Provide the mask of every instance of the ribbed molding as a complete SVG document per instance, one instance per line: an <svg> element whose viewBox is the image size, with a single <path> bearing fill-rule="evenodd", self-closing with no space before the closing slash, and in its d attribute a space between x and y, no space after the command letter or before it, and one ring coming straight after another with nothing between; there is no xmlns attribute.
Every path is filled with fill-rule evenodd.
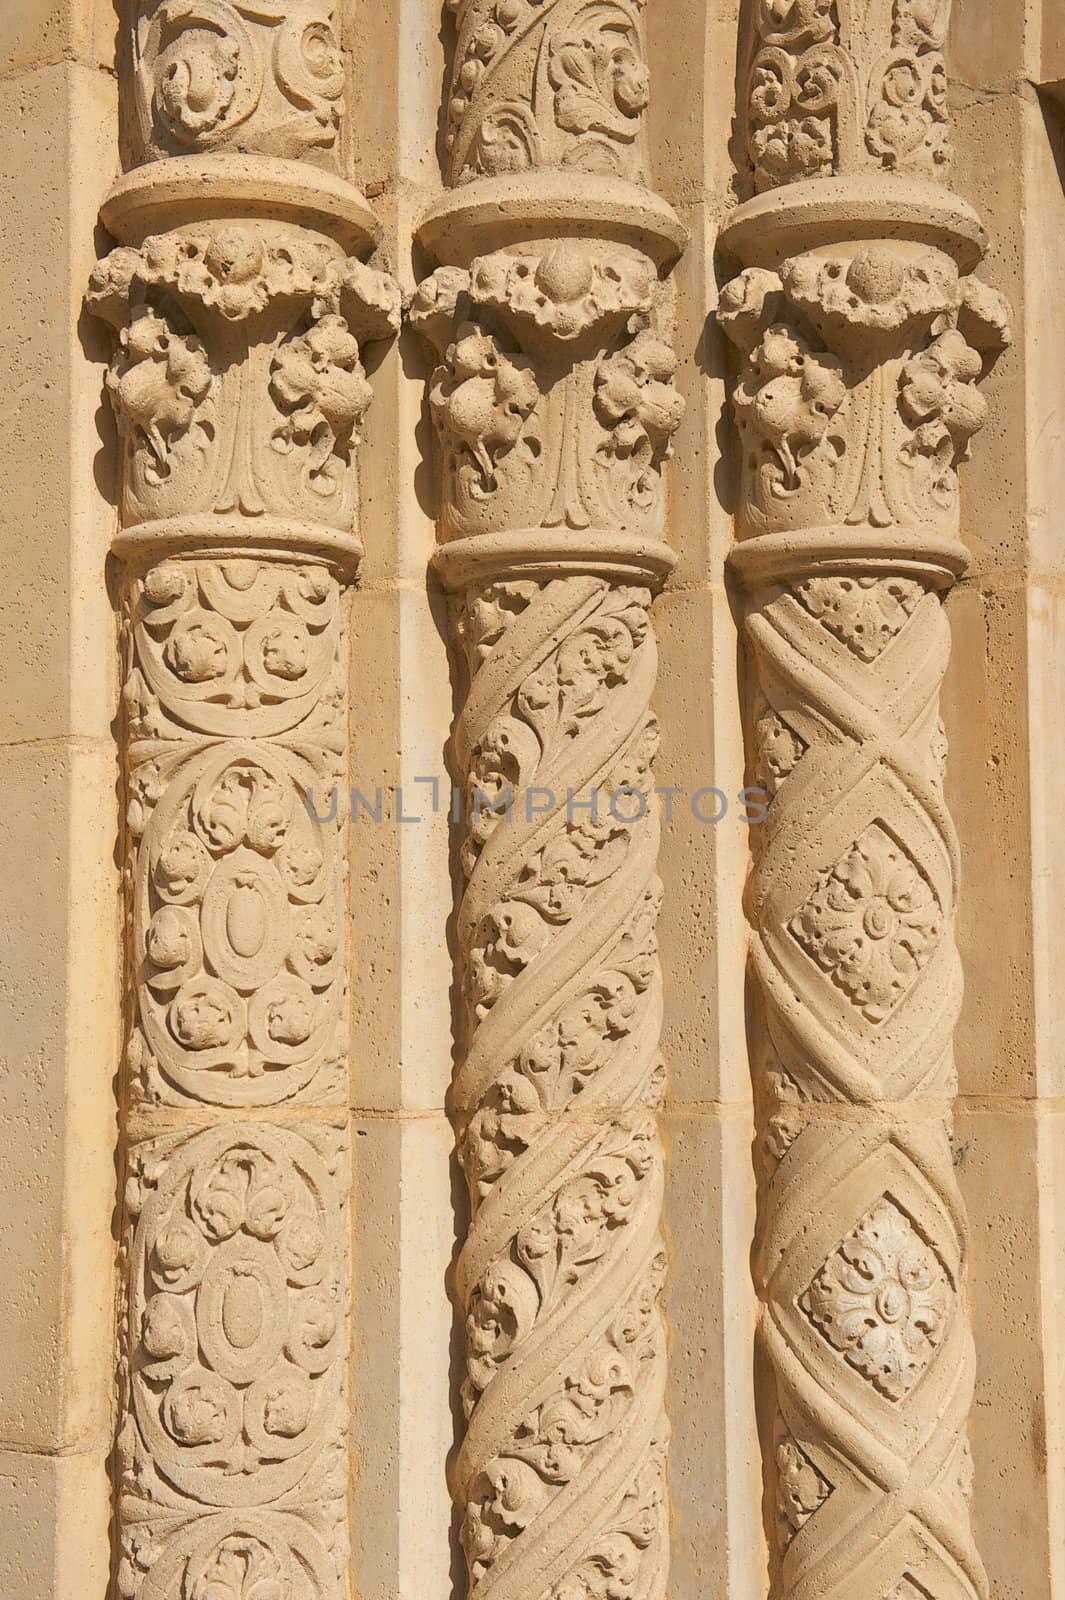
<svg viewBox="0 0 1065 1600"><path fill-rule="evenodd" d="M967 565L959 531L959 468L986 416L977 383L1008 337L1004 302L969 273L986 242L976 213L948 189L951 155L944 58L949 0L756 0L747 11L746 98L741 108L751 195L726 226L723 247L747 269L722 290L719 318L741 359L733 406L742 460L733 574L743 596L750 686L745 709L750 769L771 796L767 824L756 830L747 905L752 934L753 1064L759 1113L760 1218L754 1270L761 1306L758 1352L773 1600L971 1600L988 1592L969 1521L971 1466L966 1430L975 1360L966 1289L966 1224L952 1160L953 1038L963 982L954 935L959 850L942 789L947 752L937 704L950 648L943 599Z"/></svg>
<svg viewBox="0 0 1065 1600"><path fill-rule="evenodd" d="M307 803L344 780L348 746L344 591L359 567L357 449L370 394L359 351L399 325L398 287L364 262L377 238L371 210L338 170L346 69L329 2L140 0L128 9L120 56L128 169L103 206L102 219L119 243L94 272L88 303L115 328L116 352L107 380L121 447L120 525L115 541L122 620L124 694L119 733L125 813L120 837L126 902L126 1044L119 1078L122 1182L118 1434L115 1456L116 1594L126 1600L210 1600L220 1595L340 1600L349 1595L349 1395L348 891L339 822L313 818Z"/></svg>
<svg viewBox="0 0 1065 1600"><path fill-rule="evenodd" d="M439 268L419 286L411 316L440 357L428 389L442 483L436 574L447 590L463 703L451 743L456 775L468 793L456 920L462 1033L450 1108L470 1198L470 1223L456 1269L456 1299L465 1324L465 1424L451 1478L475 1600L588 1600L604 1594L658 1600L667 1590L665 1331L658 1303L666 1267L660 1228L664 1168L656 1118L665 1076L659 1052L662 1000L656 938L659 820L654 791L656 646L648 606L674 561L663 540L662 468L681 415L662 274L685 241L677 216L647 185L644 120L649 91L639 3L459 2L447 115L448 191L422 218L418 238Z"/></svg>

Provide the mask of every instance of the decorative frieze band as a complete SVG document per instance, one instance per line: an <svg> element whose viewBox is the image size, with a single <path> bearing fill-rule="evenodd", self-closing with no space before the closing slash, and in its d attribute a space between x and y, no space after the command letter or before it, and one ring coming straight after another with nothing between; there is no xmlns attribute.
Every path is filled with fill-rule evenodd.
<svg viewBox="0 0 1065 1600"><path fill-rule="evenodd" d="M658 821L652 774L658 732L651 706L658 662L648 606L674 560L663 543L662 469L682 414L660 267L676 257L684 233L667 205L642 187L646 82L639 5L490 4L460 3L447 139L451 191L422 219L421 241L441 265L418 289L410 314L439 356L428 386L442 485L436 572L447 590L463 701L451 745L457 780L468 792L457 921L463 1036L450 1106L472 1214L455 1276L465 1334L465 1428L452 1473L472 1597L572 1600L600 1595L665 1596L668 1565L662 1209L663 1161L656 1119L665 1077L659 1049L662 999L656 940Z"/></svg>
<svg viewBox="0 0 1065 1600"><path fill-rule="evenodd" d="M740 355L733 401L741 464L733 572L742 592L750 677L745 716L751 775L770 795L767 823L755 831L747 910L751 921L760 1219L755 1257L773 1596L845 1600L971 1600L988 1592L970 1523L971 1464L966 1428L976 1364L965 1286L966 1226L952 1156L953 1038L963 983L953 929L959 870L957 841L943 795L947 749L938 701L950 649L943 600L968 563L959 539L959 468L987 414L977 383L1009 337L1003 299L970 275L984 243L976 215L938 183L950 166L943 48L950 5L832 1L786 6L766 2L753 9L746 123L752 197L733 215L722 242L746 267L722 292L718 318Z"/></svg>
<svg viewBox="0 0 1065 1600"><path fill-rule="evenodd" d="M370 395L361 347L398 327L400 298L393 280L362 263L374 240L374 222L357 190L287 159L317 151L334 164L344 73L326 7L163 2L138 6L130 27L141 158L105 202L104 220L121 242L95 269L88 302L116 331L116 351L107 381L121 448L119 556L124 682L120 743L126 808L122 845L127 914L127 1043L120 1081L123 1299L119 1335L119 1426L116 1456L117 1593L127 1600L208 1600L222 1594L340 1600L349 1593L349 1393L348 889L340 825L312 820L305 796L344 781L348 750L344 587L358 572L356 448Z"/></svg>

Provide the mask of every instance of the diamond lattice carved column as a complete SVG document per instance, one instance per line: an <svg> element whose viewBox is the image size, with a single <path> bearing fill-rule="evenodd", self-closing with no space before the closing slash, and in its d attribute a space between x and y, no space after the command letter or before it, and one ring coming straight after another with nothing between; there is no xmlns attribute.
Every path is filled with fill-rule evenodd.
<svg viewBox="0 0 1065 1600"><path fill-rule="evenodd" d="M322 823L307 805L343 781L348 749L344 589L358 571L356 446L370 395L359 348L398 326L399 292L389 278L364 264L378 235L369 207L340 171L346 69L329 2L134 4L123 36L126 172L105 203L102 221L120 243L96 268L88 299L118 334L108 384L121 450L120 528L115 543L124 646L124 705L120 736L125 815L121 846L127 910L125 1055L119 1079L122 1177L118 1443L115 1456L116 1592L127 1600L202 1600L219 1593L339 1600L348 1594L349 1140L347 1122L347 887L338 808Z"/></svg>
<svg viewBox="0 0 1065 1600"><path fill-rule="evenodd" d="M950 647L943 601L968 561L958 538L958 469L986 415L977 382L1008 336L1004 302L971 275L986 244L978 217L948 187L951 155L943 56L949 0L816 0L792 5L756 0L748 12L747 98L741 112L753 195L735 212L722 242L747 269L723 290L719 318L742 358L733 404L742 456L733 574L743 598L748 666L746 718L751 769L771 797L766 825L756 830L747 908L753 934L753 1053L760 1112L761 1217L754 1268L761 1305L759 1352L768 1519L773 1525L772 1593L781 1600L969 1600L988 1591L970 1524L968 1422L975 1359L965 1288L966 1226L952 1158L953 1037L963 982L953 934L959 851L944 797L946 750L937 702Z"/></svg>
<svg viewBox="0 0 1065 1600"><path fill-rule="evenodd" d="M440 355L428 398L438 437L442 500L436 572L450 596L452 635L464 684L452 755L467 801L456 931L462 1038L450 1109L470 1197L470 1222L456 1268L456 1299L465 1324L464 1430L452 1473L472 1596L534 1600L615 1593L645 1600L666 1594L669 1526L665 1484L662 1157L656 1118L664 1074L659 1052L662 995L656 947L658 818L653 790L655 647L648 606L673 562L664 543L661 470L680 416L661 271L677 257L684 235L671 209L646 186L643 115L649 97L640 5L465 1L455 6L457 33L447 115L448 192L421 221L420 242L440 265L417 292L411 315Z"/></svg>

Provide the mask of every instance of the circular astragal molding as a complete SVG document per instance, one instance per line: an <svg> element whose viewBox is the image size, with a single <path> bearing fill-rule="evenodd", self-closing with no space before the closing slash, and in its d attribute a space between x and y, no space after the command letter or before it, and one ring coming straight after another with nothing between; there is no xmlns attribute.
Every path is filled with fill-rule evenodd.
<svg viewBox="0 0 1065 1600"><path fill-rule="evenodd" d="M947 591L964 575L970 563L970 554L962 542L919 528L892 527L884 529L829 525L793 531L789 530L750 537L733 547L728 566L746 587L824 574L843 575L848 573L890 576L904 575L922 578Z"/></svg>
<svg viewBox="0 0 1065 1600"><path fill-rule="evenodd" d="M622 179L550 169L475 180L447 193L424 213L416 228L418 241L438 264L468 266L475 257L504 247L534 240L582 237L605 239L630 246L647 254L660 269L674 264L684 248L689 235L669 203L651 191Z"/></svg>
<svg viewBox="0 0 1065 1600"><path fill-rule="evenodd" d="M111 545L118 557L154 564L168 557L188 557L207 554L216 559L245 559L258 556L271 561L282 561L297 565L312 559L323 561L340 578L355 578L365 549L356 535L321 523L292 519L205 513L150 521L119 530Z"/></svg>
<svg viewBox="0 0 1065 1600"><path fill-rule="evenodd" d="M257 219L293 224L327 235L350 254L368 255L379 239L380 224L360 192L344 179L301 162L252 154L222 153L170 158L135 168L118 181L101 207L101 217L108 230L124 244L138 246L150 235L221 218Z"/></svg>
<svg viewBox="0 0 1065 1600"><path fill-rule="evenodd" d="M580 531L532 528L460 538L438 548L431 561L444 588L458 591L472 584L502 581L509 578L534 579L589 574L620 582L641 582L657 589L667 580L678 558L668 545L658 540L631 538L601 530Z"/></svg>
<svg viewBox="0 0 1065 1600"><path fill-rule="evenodd" d="M938 184L886 174L865 174L860 177L819 178L770 190L739 206L720 234L721 247L745 265L773 268L787 257L830 246L896 240L940 248L967 272L979 265L990 241L979 216L968 203Z"/></svg>

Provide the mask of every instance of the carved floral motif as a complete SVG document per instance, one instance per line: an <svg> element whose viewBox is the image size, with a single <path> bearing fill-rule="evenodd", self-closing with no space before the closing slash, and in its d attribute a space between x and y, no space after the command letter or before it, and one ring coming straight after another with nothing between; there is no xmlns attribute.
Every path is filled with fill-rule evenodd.
<svg viewBox="0 0 1065 1600"><path fill-rule="evenodd" d="M131 521L199 512L298 515L348 528L354 513L354 455L371 393L361 361L362 343L387 337L399 327L400 293L395 281L313 237L265 237L247 224L228 224L149 237L139 250L117 248L96 267L90 288L89 305L119 331L119 346L108 383L127 446L123 491L125 517Z"/></svg>
<svg viewBox="0 0 1065 1600"><path fill-rule="evenodd" d="M944 934L943 913L932 888L912 858L881 824L874 822L820 884L790 925L794 937L870 1022L881 1023L910 990Z"/></svg>
<svg viewBox="0 0 1065 1600"><path fill-rule="evenodd" d="M734 572L742 588L752 685L746 700L748 762L771 799L764 828L754 830L747 903L752 929L760 1206L753 1272L761 1307L758 1360L776 1402L776 1430L765 1456L772 1600L831 1591L834 1600L969 1600L987 1590L970 1518L966 1431L976 1368L964 1286L966 1235L946 1107L956 1087L951 1040L962 993L953 923L958 845L943 799L946 746L938 704L950 643L942 596L961 565L958 470L988 412L976 385L1010 337L1003 299L957 267L964 206L929 182L945 180L952 162L944 55L951 0L754 0L749 15L742 117L753 198L741 206L729 239L746 268L722 290L718 319L741 356L734 398L740 456ZM857 1551L855 1529L876 1526L876 1537ZM748 248L776 267L745 265Z"/></svg>
<svg viewBox="0 0 1065 1600"><path fill-rule="evenodd" d="M661 520L661 469L684 409L674 383L676 355L657 329L657 282L650 262L636 251L563 240L546 251L503 251L475 260L468 274L443 268L420 285L411 309L412 321L438 348L443 358L430 383L430 408L444 448L445 526L454 534L525 524L656 532Z"/></svg>
<svg viewBox="0 0 1065 1600"><path fill-rule="evenodd" d="M133 26L136 61L135 91L143 154L148 157L219 150L249 150L286 157L334 161L345 86L345 67L335 30L331 0L253 0L138 0Z"/></svg>
<svg viewBox="0 0 1065 1600"><path fill-rule="evenodd" d="M467 1333L465 1397L470 1429L458 1463L464 1546L473 1583L487 1593L512 1563L551 1563L543 1591L559 1599L660 1592L665 1541L660 1384L665 1345L658 1303L665 1263L658 1237L662 1156L654 1117L663 1084L655 1037L660 985L654 927L658 902L651 765L658 735L647 708L653 652L646 589L578 576L545 582L512 581L470 588L456 605L456 632L467 653L472 690L455 735L469 778L468 833L461 858L468 881L459 912L467 1045L453 1093L459 1154L469 1186L473 1217L458 1269ZM569 816L564 806L539 819L526 804L542 787L592 784L599 796ZM576 1494L595 1508L576 1550L556 1548ZM627 1445L632 1429L655 1425L654 1453ZM546 1399L541 1373L554 1348L565 1350ZM616 1493L596 1499L594 1485L604 1478L626 1487L620 1513ZM619 1305L615 1285L640 1268L637 1286ZM573 1340L592 1308L604 1331ZM498 807L505 793L511 797L509 822ZM493 683L490 707L479 686Z"/></svg>
<svg viewBox="0 0 1065 1600"><path fill-rule="evenodd" d="M756 190L765 191L784 184L875 168L945 177L952 160L946 97L946 75L942 51L949 20L950 0L758 0L746 104L747 149Z"/></svg>
<svg viewBox="0 0 1065 1600"><path fill-rule="evenodd" d="M927 590L919 581L902 577L882 578L866 573L860 576L810 578L796 584L793 592L809 613L865 663L874 662L900 633L916 610Z"/></svg>
<svg viewBox="0 0 1065 1600"><path fill-rule="evenodd" d="M943 1268L932 1249L917 1234L909 1218L886 1196L854 1229L820 1271L799 1302L812 1323L845 1359L891 1401L899 1401L912 1391L929 1364L940 1341L949 1306L950 1286Z"/></svg>
<svg viewBox="0 0 1065 1600"><path fill-rule="evenodd" d="M643 167L639 148L649 96L649 77L643 50L641 0L447 0L458 17L459 36L448 103L447 145L452 183L521 172L548 166L639 180Z"/></svg>
<svg viewBox="0 0 1065 1600"><path fill-rule="evenodd" d="M989 360L1010 342L1002 298L974 280L960 280L955 263L936 249L902 258L884 246L869 246L848 257L809 255L788 258L777 273L749 268L723 290L718 318L745 361L734 394L734 409L743 447L741 523L753 531L815 525L822 520L881 527L921 522L953 529L958 517L957 471L987 413L976 386Z"/></svg>
<svg viewBox="0 0 1065 1600"><path fill-rule="evenodd" d="M777 1533L782 1547L786 1549L796 1535L817 1512L832 1492L832 1486L789 1432L784 1423L779 1421L776 1448L777 1496Z"/></svg>

